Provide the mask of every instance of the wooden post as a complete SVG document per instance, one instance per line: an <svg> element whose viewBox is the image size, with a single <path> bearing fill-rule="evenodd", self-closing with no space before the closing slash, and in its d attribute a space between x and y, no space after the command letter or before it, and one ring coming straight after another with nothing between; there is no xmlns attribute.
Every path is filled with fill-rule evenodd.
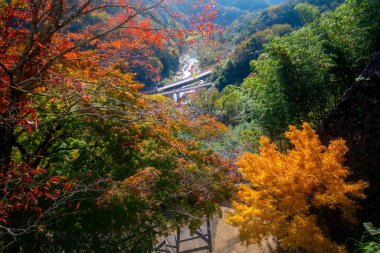
<svg viewBox="0 0 380 253"><path fill-rule="evenodd" d="M213 252L212 242L211 231L210 219L208 215L207 218L207 232L208 238L207 236L209 248L209 252Z"/></svg>
<svg viewBox="0 0 380 253"><path fill-rule="evenodd" d="M181 232L179 226L177 229L176 245L176 253L179 253L180 251L180 234Z"/></svg>

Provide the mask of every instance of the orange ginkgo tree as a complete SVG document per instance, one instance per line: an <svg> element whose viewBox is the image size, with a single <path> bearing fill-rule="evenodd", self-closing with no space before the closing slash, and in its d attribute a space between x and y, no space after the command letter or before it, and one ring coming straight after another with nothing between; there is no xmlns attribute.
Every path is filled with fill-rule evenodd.
<svg viewBox="0 0 380 253"><path fill-rule="evenodd" d="M235 211L229 215L228 219L230 223L239 227L240 239L247 243L260 243L262 239L271 235L278 239L280 246L285 249L303 252L345 252L344 247L336 244L330 239L325 225L320 218L324 210L339 210L344 218L349 222L355 222L355 212L358 207L354 200L365 198L363 191L367 186L366 182L361 181L354 183L345 182L350 172L344 165L344 156L347 150L344 140L338 139L331 142L327 147L322 145L318 137L309 124L304 123L301 131L290 125L290 130L285 134L292 144L293 148L284 153L280 152L275 144L270 142L269 138L262 136L260 154L254 154L246 153L240 157L237 164L248 183L242 184L236 200L233 204Z"/></svg>

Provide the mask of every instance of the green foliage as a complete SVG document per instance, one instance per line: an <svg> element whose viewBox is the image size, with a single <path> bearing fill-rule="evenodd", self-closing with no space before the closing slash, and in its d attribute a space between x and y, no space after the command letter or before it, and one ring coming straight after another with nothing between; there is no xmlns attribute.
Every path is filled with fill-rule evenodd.
<svg viewBox="0 0 380 253"><path fill-rule="evenodd" d="M309 20L307 25L292 32L295 28L287 24L273 25L269 28L253 32L249 38L242 41L229 56L228 60L215 70L211 77L215 82L216 86L222 91L215 100L215 111L211 114L234 128L230 132L230 140L221 141L226 145L234 144L238 150L257 151L258 136L264 134L274 139L282 150L290 144L284 139L282 134L290 124L299 126L302 121L308 121L314 126L318 126L324 119L329 112L340 100L346 90L360 73L369 58L379 48L380 23L379 2L371 0L365 1L349 1L332 11L324 12L320 16L318 12L334 8L341 2L321 1L310 1L302 4L296 1L283 5L273 7L251 20L256 24L265 24L264 17L270 13L283 13L287 7L290 12L297 11L307 11L313 14L314 21ZM240 87L235 87L236 98L227 100L240 102L236 109L239 113L227 113L228 118L224 118L219 102L226 98L225 90L231 89L229 84L238 85L253 71ZM246 30L236 23L232 27L236 28L242 37L247 36ZM200 110L210 113L204 107Z"/></svg>
<svg viewBox="0 0 380 253"><path fill-rule="evenodd" d="M300 17L304 24L309 23L317 18L319 14L319 10L318 7L307 3L300 3L295 6L295 9Z"/></svg>
<svg viewBox="0 0 380 253"><path fill-rule="evenodd" d="M240 132L240 142L244 149L244 151L250 152L253 153L257 153L259 149L260 146L259 139L261 135L262 134L257 131L255 131L251 129L246 129Z"/></svg>
<svg viewBox="0 0 380 253"><path fill-rule="evenodd" d="M247 77L251 71L248 63L252 60L256 60L263 50L263 44L268 43L274 36L283 36L288 33L304 24L312 21L319 16L319 12L333 9L343 1L311 0L313 1L288 1L282 4L271 6L264 11L248 13L242 15L230 26L226 30L223 35L223 41L236 49L229 54L225 64L215 70L212 77L219 89L223 89L225 86L230 84L239 85L243 82L243 79Z"/></svg>
<svg viewBox="0 0 380 253"><path fill-rule="evenodd" d="M275 38L264 46L264 52L257 60L252 62L253 75L247 78L242 88L244 114L247 121L251 121L261 129L263 133L279 141L282 139L281 134L289 124L299 125L303 121L309 121L314 126L319 125L329 112L341 98L345 91L352 83L366 62L378 47L379 27L380 20L379 5L376 1L371 0L367 1L349 1L332 12L327 12L314 22L286 36Z"/></svg>
<svg viewBox="0 0 380 253"><path fill-rule="evenodd" d="M277 36L282 36L290 32L292 29L289 25L285 24L281 24L279 25L274 25L271 27L257 32L248 39L243 40L239 45L237 45L234 51L229 58L225 66L217 69L214 72L211 78L215 81L216 86L221 90L226 86L231 84L236 85L240 85L243 81L243 79L247 77L251 71L250 64L249 66L250 61L258 58L263 49L263 44L267 43L272 37Z"/></svg>
<svg viewBox="0 0 380 253"><path fill-rule="evenodd" d="M211 87L210 89L202 91L200 95L195 95L191 97L189 106L189 110L195 113L207 114L218 119L218 120L227 125L232 126L238 125L241 111L240 102L240 93L238 87L231 85L226 87L222 92L218 91L215 87Z"/></svg>
<svg viewBox="0 0 380 253"><path fill-rule="evenodd" d="M361 240L361 241L356 242L356 244L358 248L356 252L369 253L376 253L380 252L380 229L375 227L371 222L367 222L363 224L366 230L366 232L363 236Z"/></svg>
<svg viewBox="0 0 380 253"><path fill-rule="evenodd" d="M177 70L179 66L179 55L178 53L174 53L172 52L177 52L180 50L171 49L163 51L164 50L158 50L159 61L160 61L163 67L161 72L161 76L162 78L166 78L172 76Z"/></svg>
<svg viewBox="0 0 380 253"><path fill-rule="evenodd" d="M39 101L40 119L46 123L40 127L31 135L24 133L19 136L18 143L25 147L25 152L31 153L43 143L47 132L54 136L54 140L39 164L54 174L68 177L72 181L78 180L85 188L72 193L71 198L55 212L53 216L44 217L40 222L39 231L17 237L24 252L66 252L151 252L157 237L166 234L179 225L187 224L193 227L199 227L202 217L209 213L214 213L218 211L217 199L223 200L231 194L233 187L222 170L228 166L203 145L197 134L202 131L205 124L213 124L208 120L197 122L189 122L187 117L175 109L170 112L170 117L165 113L175 106L169 101L157 98L144 105L139 105L132 101L124 100L128 107L111 101L105 103L122 114L120 116L112 110L107 112L113 116L106 120L98 120L97 118L71 117L57 123L48 119L60 111L56 103L51 103L48 99ZM146 116L143 120L128 120L125 111L133 119L141 112ZM214 125L211 126L214 131L218 131ZM198 127L196 131L191 125ZM206 134L213 134L206 130Z"/></svg>
<svg viewBox="0 0 380 253"><path fill-rule="evenodd" d="M380 16L380 3L375 0L350 0L343 5L337 8L336 11L324 13L320 19L318 24L315 29L322 35L323 35L328 42L326 46L328 48L327 52L335 56L335 60L338 64L349 67L355 76L359 74L364 65L373 54L376 49L380 48L379 36L380 36L379 28ZM350 72L347 69L342 71Z"/></svg>
<svg viewBox="0 0 380 253"><path fill-rule="evenodd" d="M241 15L245 12L236 7L232 6L218 6L218 14L216 18L216 22L221 25L229 25Z"/></svg>

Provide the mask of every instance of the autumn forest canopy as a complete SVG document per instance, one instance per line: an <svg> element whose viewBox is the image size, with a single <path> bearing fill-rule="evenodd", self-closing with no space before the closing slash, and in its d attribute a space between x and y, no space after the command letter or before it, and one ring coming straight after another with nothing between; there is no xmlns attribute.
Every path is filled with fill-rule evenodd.
<svg viewBox="0 0 380 253"><path fill-rule="evenodd" d="M260 245L263 239L273 236L277 248L285 252L380 252L379 179L380 23L380 3L376 0L297 0L235 1L195 0L0 0L0 250L5 253L32 252L154 252L157 244L163 237L185 227L195 231L203 222L204 218L222 216L221 206L230 208L226 222L239 228L240 243ZM203 70L212 70L211 75L197 84L213 83L212 87L190 92L177 101L159 94L157 88L178 79L185 65L194 77ZM196 59L191 63L184 61L190 54Z"/></svg>

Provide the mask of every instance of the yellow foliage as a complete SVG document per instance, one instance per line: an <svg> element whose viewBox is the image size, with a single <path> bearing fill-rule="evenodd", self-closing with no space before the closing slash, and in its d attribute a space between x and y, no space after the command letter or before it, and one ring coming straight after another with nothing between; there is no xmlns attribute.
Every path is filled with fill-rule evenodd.
<svg viewBox="0 0 380 253"><path fill-rule="evenodd" d="M279 8L281 6L279 5L273 5L269 7L266 9L270 12L272 12L274 10Z"/></svg>
<svg viewBox="0 0 380 253"><path fill-rule="evenodd" d="M260 155L245 153L237 162L239 169L250 183L242 186L233 205L235 212L230 214L227 220L234 225L239 226L241 240L247 243L259 243L265 236L274 235L279 241L282 248L305 252L345 252L344 247L337 245L330 240L323 224L319 223L317 214L324 208L338 209L349 222L355 222L354 214L357 208L354 199L366 198L363 191L367 186L366 182L349 183L345 182L349 173L348 168L343 166L344 156L348 150L343 139L338 139L331 142L328 147L322 145L317 135L308 124L304 122L303 129L299 130L292 126L286 135L294 147L285 153L278 152L276 145L270 142L269 138L262 136L261 141Z"/></svg>
<svg viewBox="0 0 380 253"><path fill-rule="evenodd" d="M167 97L160 94L154 94L150 95L146 95L147 98L155 101L171 101L171 99Z"/></svg>
<svg viewBox="0 0 380 253"><path fill-rule="evenodd" d="M224 134L229 131L228 127L226 126L222 123L217 121L215 117L213 118L208 115L202 115L197 118L191 122L189 122L196 131L195 132L196 137L200 139L200 140L204 140L206 141L212 139L216 139L223 135Z"/></svg>

